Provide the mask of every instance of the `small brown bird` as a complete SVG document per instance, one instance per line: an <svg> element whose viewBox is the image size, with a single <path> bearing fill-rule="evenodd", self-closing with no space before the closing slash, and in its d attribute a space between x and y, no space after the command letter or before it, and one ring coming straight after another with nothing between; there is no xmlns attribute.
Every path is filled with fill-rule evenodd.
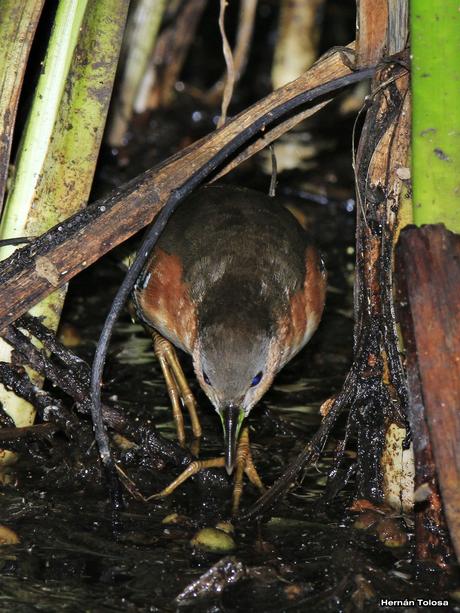
<svg viewBox="0 0 460 613"><path fill-rule="evenodd" d="M170 353L161 351L162 337L191 355L197 379L222 420L225 442L225 465L229 474L235 465L237 443L242 423L273 382L275 375L308 341L318 326L323 311L326 286L326 274L321 258L308 235L289 211L276 200L256 191L228 186L207 186L197 191L173 214L136 284L133 294L135 309L140 320L153 330L157 350L166 367L168 390L176 384L191 412L194 433L199 434L199 425L186 383ZM185 436L179 432L179 440Z"/></svg>

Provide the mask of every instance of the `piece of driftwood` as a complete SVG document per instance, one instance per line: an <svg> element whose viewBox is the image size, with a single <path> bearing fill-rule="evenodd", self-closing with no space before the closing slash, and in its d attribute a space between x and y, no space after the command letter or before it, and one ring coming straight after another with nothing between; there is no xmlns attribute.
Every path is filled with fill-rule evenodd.
<svg viewBox="0 0 460 613"><path fill-rule="evenodd" d="M6 389L15 393L18 397L23 398L32 404L36 409L39 415L44 418L44 421L52 421L68 433L71 439L78 435L79 422L76 416L72 414L60 399L55 398L49 393L39 388L32 383L28 375L22 365L15 365L4 362L0 362L0 382L4 385Z"/></svg>
<svg viewBox="0 0 460 613"><path fill-rule="evenodd" d="M44 438L50 438L58 430L65 433L70 439L82 449L89 448L93 439L91 424L80 419L67 408L61 400L33 385L23 367L0 362L0 382L9 390L33 404L39 416L45 423L27 427L12 427L0 428L0 443L3 448L18 452L27 451L28 443ZM168 464L183 468L195 459L191 453L177 444L162 437L152 425L140 425L132 421L127 420L122 409L118 407L103 405L102 410L104 422L113 432L121 434L142 448L152 467L157 468ZM85 400L81 398L81 381L69 375L64 391L71 396L77 399L78 404L77 408L80 412L89 413L89 389ZM46 370L41 370L42 360L36 362L34 353L29 361L35 370L43 375ZM205 474L196 475L199 480L209 478L210 471L204 471ZM48 363L47 372L52 371L53 367L49 362L49 358L44 355L43 360ZM86 378L89 379L90 368L86 365ZM25 357L18 351L20 359ZM89 456L88 461L93 462Z"/></svg>
<svg viewBox="0 0 460 613"><path fill-rule="evenodd" d="M416 544L422 557L445 557L449 547L442 540L442 520L436 484L437 473L444 510L451 538L458 560L460 560L460 236L449 231L442 225L430 225L420 228L408 227L402 231L397 248L396 269L402 330L407 357L408 380L410 391L409 417L413 434L417 473L417 484L421 486L426 483L431 490L423 517L424 525L419 528L419 535L427 541ZM429 526L432 519L436 524Z"/></svg>
<svg viewBox="0 0 460 613"><path fill-rule="evenodd" d="M198 185L220 168L237 152L264 137L264 147L270 142L269 126L289 117L313 100L327 99L334 91L373 75L373 68L354 71L348 67L350 48L343 48L325 56L300 78L266 97L217 130L155 168L144 173L113 193L66 220L15 253L0 264L0 330L12 322L47 295L62 285L110 250L146 226L161 209L167 200L184 186ZM248 155L256 151L255 147Z"/></svg>
<svg viewBox="0 0 460 613"><path fill-rule="evenodd" d="M16 441L29 438L32 440L36 440L42 438L48 438L58 430L57 424L47 423L30 426L2 428L0 430L0 440L3 446L6 441Z"/></svg>
<svg viewBox="0 0 460 613"><path fill-rule="evenodd" d="M404 339L405 353L405 363L409 392L408 414L414 451L415 477L414 484L416 492L415 517L416 558L420 561L433 562L443 568L452 553L445 537L447 529L442 511L442 506L435 466L424 409L420 377L417 361L417 354L411 313L408 300L403 260L400 256L400 250L398 246L398 257L396 261L396 280L397 284L396 305L398 318Z"/></svg>
<svg viewBox="0 0 460 613"><path fill-rule="evenodd" d="M77 412L89 413L90 368L87 363L58 341L52 331L44 326L38 318L27 314L18 319L17 324L8 326L2 333L2 338L12 347L14 361L19 362L21 366L16 366L0 363L0 377L3 383L19 395L31 401L37 409L42 419L49 421L43 414L43 409L54 404L60 409L54 412L51 421L60 425L67 431L69 423L78 431L79 423L78 418L49 394L32 385L22 366L27 365L51 382L55 387L60 389L75 401ZM103 405L104 422L116 432L124 433L129 425L120 407ZM45 350L36 347L29 336L23 333L23 329L42 343ZM36 401L37 393L42 401Z"/></svg>

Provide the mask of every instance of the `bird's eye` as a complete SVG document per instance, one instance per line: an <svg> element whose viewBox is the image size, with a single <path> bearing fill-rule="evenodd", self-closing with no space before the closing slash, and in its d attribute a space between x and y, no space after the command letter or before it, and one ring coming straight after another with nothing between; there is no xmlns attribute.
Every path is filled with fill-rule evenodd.
<svg viewBox="0 0 460 613"><path fill-rule="evenodd" d="M260 372L255 375L251 383L252 388L253 387L258 385L262 378L263 374L264 373Z"/></svg>
<svg viewBox="0 0 460 613"><path fill-rule="evenodd" d="M207 385L211 385L210 379L209 378L204 370L203 369L202 375L203 373L203 378L205 382Z"/></svg>

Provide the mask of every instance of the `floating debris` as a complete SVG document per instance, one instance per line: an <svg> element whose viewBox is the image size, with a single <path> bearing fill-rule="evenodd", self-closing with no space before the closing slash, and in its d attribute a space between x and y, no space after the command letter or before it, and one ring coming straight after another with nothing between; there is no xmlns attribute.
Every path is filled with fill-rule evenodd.
<svg viewBox="0 0 460 613"><path fill-rule="evenodd" d="M4 525L0 525L0 546L5 545L19 544L20 540L17 534L11 529Z"/></svg>
<svg viewBox="0 0 460 613"><path fill-rule="evenodd" d="M175 602L178 604L184 604L189 601L219 593L227 586L235 583L246 576L246 572L243 563L234 557L225 557L218 562L202 575L195 581L191 583L176 597ZM208 528L202 531L215 529Z"/></svg>
<svg viewBox="0 0 460 613"><path fill-rule="evenodd" d="M220 529L214 528L205 528L198 531L191 541L191 545L196 548L212 552L221 552L223 553L231 551L236 547L234 539L226 532Z"/></svg>

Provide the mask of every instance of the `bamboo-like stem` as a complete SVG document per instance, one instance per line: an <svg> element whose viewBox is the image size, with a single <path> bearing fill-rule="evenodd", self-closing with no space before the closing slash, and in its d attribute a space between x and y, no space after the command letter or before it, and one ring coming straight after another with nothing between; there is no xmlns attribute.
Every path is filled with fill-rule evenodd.
<svg viewBox="0 0 460 613"><path fill-rule="evenodd" d="M275 89L293 80L310 67L317 58L320 29L318 17L324 5L324 0L281 0L280 9L278 35L272 71L272 82Z"/></svg>
<svg viewBox="0 0 460 613"><path fill-rule="evenodd" d="M138 94L152 55L166 4L165 0L138 0L132 13L127 30L125 58L122 76L118 91L112 122L108 139L111 145L119 146L123 143L129 122L133 113L135 100Z"/></svg>
<svg viewBox="0 0 460 613"><path fill-rule="evenodd" d="M91 187L104 129L126 21L127 3L123 0L89 0L78 43L72 63L69 68L64 95L61 101L52 134L52 141L48 149L36 190L36 199L39 203L39 213L29 215L26 226L26 235L39 235L55 224L65 219L86 205ZM43 219L41 210L50 211L50 220Z"/></svg>
<svg viewBox="0 0 460 613"><path fill-rule="evenodd" d="M410 20L411 30L412 75L411 80L413 99L412 132L412 165L414 220L417 225L442 222L453 231L460 232L460 107L459 103L460 89L460 16L459 5L456 0L411 0Z"/></svg>
<svg viewBox="0 0 460 613"><path fill-rule="evenodd" d="M39 79L17 160L16 171L11 190L8 195L0 224L0 238L11 238L26 235L26 226L31 213L35 216L34 209L37 205L36 191L51 140L71 61L88 0L77 0L69 3L61 1L58 8L42 72ZM6 412L10 415L18 426L30 425L34 419L34 409L30 404L7 391L1 386L0 391L0 399ZM11 349L1 340L0 347L0 360L10 361ZM54 223L49 212L42 209L40 214L44 225L51 227ZM15 249L10 246L0 247L0 260L5 258ZM55 317L51 316L46 323L51 326L55 325Z"/></svg>
<svg viewBox="0 0 460 613"><path fill-rule="evenodd" d="M206 5L207 0L183 0L174 12L170 6L168 12L174 14L174 20L169 26L164 28L156 44L154 53L135 102L135 110L139 113L147 109L153 110L161 106L167 107L173 99L175 86L189 52L199 22Z"/></svg>
<svg viewBox="0 0 460 613"><path fill-rule="evenodd" d="M60 1L46 57L43 66L43 71L39 79L18 158L16 171L12 188L7 199L0 226L0 238L24 236L24 230L29 213L35 203L35 191L40 178L64 90L67 75L88 0L75 0L71 2ZM8 246L0 249L0 259L7 257L14 249Z"/></svg>
<svg viewBox="0 0 460 613"><path fill-rule="evenodd" d="M2 237L38 235L73 214L87 202L106 118L128 7L123 0L78 0L74 2L60 2L44 65L44 71L40 77L18 157L18 169L13 186L8 198L1 229ZM61 288L34 307L33 314L44 317L45 324L53 329L57 328L66 288ZM0 398L6 410L19 426L32 423L34 415L31 405L0 388ZM0 350L1 360L8 361L10 349L2 343ZM4 248L0 253L3 258L11 248ZM40 384L42 378L33 376L34 383Z"/></svg>
<svg viewBox="0 0 460 613"><path fill-rule="evenodd" d="M0 139L0 209L1 211L7 180L13 131L21 87L32 42L41 12L45 0L4 0L1 7L0 30L0 39L2 43L0 47L0 124L1 128Z"/></svg>

